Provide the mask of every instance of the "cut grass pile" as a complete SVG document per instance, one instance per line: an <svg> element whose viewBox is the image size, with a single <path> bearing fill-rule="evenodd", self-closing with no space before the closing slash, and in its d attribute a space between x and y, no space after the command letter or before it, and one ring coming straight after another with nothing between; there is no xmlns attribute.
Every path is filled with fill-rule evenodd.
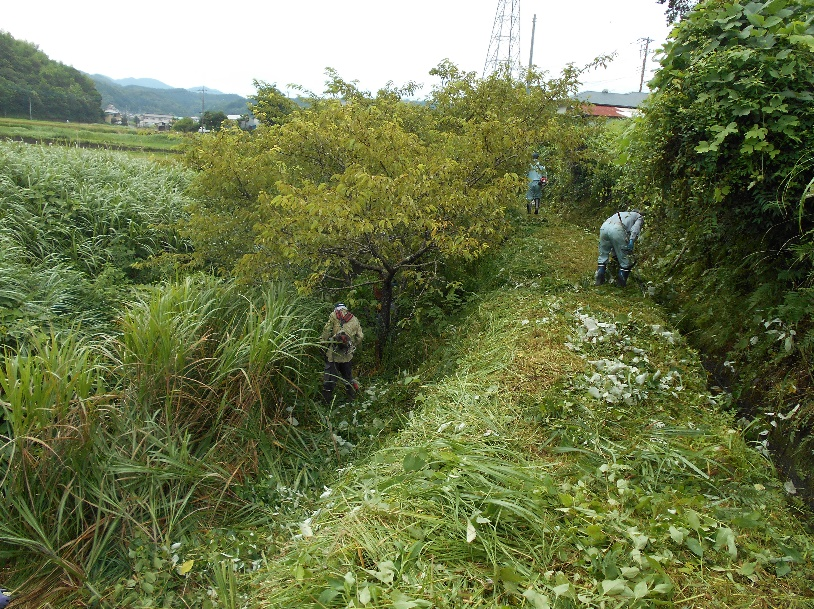
<svg viewBox="0 0 814 609"><path fill-rule="evenodd" d="M238 607L246 598L252 607L532 607L536 609L584 607L811 607L814 599L813 539L801 523L806 517L766 459L747 444L728 413L708 391L699 358L665 320L662 311L631 283L627 290L590 286L596 246L594 236L551 217L531 220L484 269L485 290L449 328L443 346L427 361L413 410L405 427L367 458L343 468L304 520L290 523L291 537L235 590L234 586L217 586L222 604ZM439 361L453 358L455 370L433 377Z"/></svg>

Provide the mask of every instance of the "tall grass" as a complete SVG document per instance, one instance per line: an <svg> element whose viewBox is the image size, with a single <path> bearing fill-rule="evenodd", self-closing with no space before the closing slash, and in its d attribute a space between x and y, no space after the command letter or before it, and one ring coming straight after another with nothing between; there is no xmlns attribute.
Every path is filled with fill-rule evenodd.
<svg viewBox="0 0 814 609"><path fill-rule="evenodd" d="M162 280L163 269L148 263L162 254L185 252L186 246L173 227L184 212L187 174L180 167L162 166L115 153L30 145L0 141L0 270L3 280L0 297L4 344L14 345L32 326L66 328L79 319L85 329L109 329L110 315L131 285Z"/></svg>
<svg viewBox="0 0 814 609"><path fill-rule="evenodd" d="M16 353L7 351L4 358L4 365L0 375L0 388L8 410L9 433L15 438L37 434L53 422L67 416L75 402L86 404L104 397L107 374L98 353L78 339L76 333L52 334L46 337L33 336L29 346Z"/></svg>
<svg viewBox="0 0 814 609"><path fill-rule="evenodd" d="M286 477L285 444L299 441L285 431L282 417L298 398L302 375L314 337L313 321L300 299L277 284L257 293L209 279L190 280L168 285L133 303L121 316L121 335L95 341L76 333L54 333L43 339L34 337L18 350L6 347L0 375L0 403L5 421L0 440L0 477L4 499L0 504L0 564L30 606L74 602L146 607L170 601L184 588L191 597L205 599L206 575L192 577L178 565L177 543L194 547L205 531L237 522L257 522L270 518L240 494L239 488L267 463ZM310 456L307 445L292 447L302 458Z"/></svg>
<svg viewBox="0 0 814 609"><path fill-rule="evenodd" d="M4 344L13 344L30 334L31 328L48 327L54 319L70 311L72 319L67 325L76 323L91 326L100 321L93 310L79 306L82 301L84 277L68 263L53 255L40 259L29 256L24 247L12 236L0 229L0 327L3 335L0 341Z"/></svg>
<svg viewBox="0 0 814 609"><path fill-rule="evenodd" d="M162 407L166 423L173 429L207 427L225 422L241 427L250 408L257 407L261 416L280 417L285 406L284 395L299 392L299 382L305 361L305 354L316 338L309 330L313 324L280 285L271 285L257 299L233 283L225 287L215 280L188 278L181 283L157 288L147 297L137 300L122 317L122 338L113 347L114 355L135 401L148 407Z"/></svg>

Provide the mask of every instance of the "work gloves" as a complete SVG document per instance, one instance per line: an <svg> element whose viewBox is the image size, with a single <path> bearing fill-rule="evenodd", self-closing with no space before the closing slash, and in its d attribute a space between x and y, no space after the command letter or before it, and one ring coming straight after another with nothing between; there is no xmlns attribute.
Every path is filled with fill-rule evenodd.
<svg viewBox="0 0 814 609"><path fill-rule="evenodd" d="M631 253L633 252L634 246L634 240L632 239L631 238L627 244L626 249L626 250Z"/></svg>

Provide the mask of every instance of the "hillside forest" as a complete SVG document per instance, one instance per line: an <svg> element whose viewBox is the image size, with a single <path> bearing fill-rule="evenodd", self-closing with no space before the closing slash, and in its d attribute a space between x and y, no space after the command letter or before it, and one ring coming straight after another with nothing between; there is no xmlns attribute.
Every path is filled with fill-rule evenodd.
<svg viewBox="0 0 814 609"><path fill-rule="evenodd" d="M102 118L101 96L91 80L76 69L51 60L33 44L16 40L5 32L0 31L0 108L4 116L19 117L35 116L41 120L48 119L69 120L85 122L99 122Z"/></svg>
<svg viewBox="0 0 814 609"><path fill-rule="evenodd" d="M4 117L91 123L103 121L103 110L111 104L122 112L134 114L165 114L181 117L201 116L203 104L204 111L219 112L225 115L246 115L248 100L238 95L209 92L202 101L201 93L182 89L160 89L136 85L122 86L101 75L91 76L51 59L33 43L16 39L0 29L0 113Z"/></svg>
<svg viewBox="0 0 814 609"><path fill-rule="evenodd" d="M413 84L365 92L330 69L324 91L295 106L270 85L258 88L258 129L189 134L181 154L158 158L97 148L0 142L0 580L14 607L391 608L809 608L814 603L813 464L814 178L814 0L704 1L694 6L674 27L640 116L615 122L591 117L574 98L582 78L609 58L556 75L504 69L480 78L445 60L432 69L439 82L418 105ZM352 363L362 388L355 399L322 400L323 327L336 302L346 303L366 331ZM646 219L628 286L594 285L598 226L613 213L636 207ZM525 213L526 170L535 151L550 177L539 216Z"/></svg>
<svg viewBox="0 0 814 609"><path fill-rule="evenodd" d="M204 111L221 112L226 115L246 115L248 100L240 95L209 92L205 89L203 94L185 89L162 89L133 85L121 86L104 77L94 75L90 77L102 98L101 103L103 108L112 105L123 112L138 114L143 113L166 114L179 117L200 116L204 105Z"/></svg>

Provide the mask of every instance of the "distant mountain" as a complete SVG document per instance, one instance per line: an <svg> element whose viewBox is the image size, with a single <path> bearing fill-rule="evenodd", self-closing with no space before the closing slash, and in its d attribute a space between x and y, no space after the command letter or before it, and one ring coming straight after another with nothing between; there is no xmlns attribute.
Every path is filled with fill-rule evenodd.
<svg viewBox="0 0 814 609"><path fill-rule="evenodd" d="M175 89L177 88L156 79L148 78L132 78L114 79L105 75L97 74L92 75L86 74L89 78L106 81L123 86L137 86L149 88L164 89ZM201 89L205 89L205 94L224 95L229 95L219 90L206 87L203 85L194 87L187 87L186 90L194 93L201 94Z"/></svg>
<svg viewBox="0 0 814 609"><path fill-rule="evenodd" d="M208 95L212 94L217 95L228 95L216 89L212 89L207 87L201 86L197 87L186 88L188 89L186 90L196 93L200 95L202 88L205 88L205 94Z"/></svg>
<svg viewBox="0 0 814 609"><path fill-rule="evenodd" d="M98 81L102 81L122 86L139 86L160 89L172 89L173 87L156 79L144 78L132 78L116 79L100 74L91 74L82 72L91 79Z"/></svg>
<svg viewBox="0 0 814 609"><path fill-rule="evenodd" d="M122 112L133 114L164 114L183 117L200 116L203 103L203 110L215 112L221 111L225 114L246 114L248 110L248 99L235 94L226 94L207 88L202 96L200 88L188 89L172 88L154 79L127 79L115 80L103 75L90 75L102 97L102 108L112 105ZM129 83L142 82L157 83L161 86L149 86L134 84L121 85L124 80Z"/></svg>
<svg viewBox="0 0 814 609"><path fill-rule="evenodd" d="M132 78L114 79L101 75L93 75L92 78L98 77L107 79L116 84L123 86L136 86L160 89L173 89L177 88L155 79L149 78ZM188 87L185 89L191 92L200 94L202 88L206 89L206 94L221 95L228 95L221 91L209 88L203 85L195 87Z"/></svg>
<svg viewBox="0 0 814 609"><path fill-rule="evenodd" d="M122 79L110 79L114 82L122 86L137 86L160 89L172 89L173 87L155 79L147 78L126 78Z"/></svg>
<svg viewBox="0 0 814 609"><path fill-rule="evenodd" d="M30 42L16 40L9 34L0 30L0 116L66 120L81 122L101 122L104 109L113 104L119 111L131 114L164 114L181 117L201 116L202 110L230 115L248 114L248 99L236 94L224 94L216 90L206 88L202 95L201 87L189 90L172 87L155 79L129 78L117 81L103 75L90 75L51 59Z"/></svg>

